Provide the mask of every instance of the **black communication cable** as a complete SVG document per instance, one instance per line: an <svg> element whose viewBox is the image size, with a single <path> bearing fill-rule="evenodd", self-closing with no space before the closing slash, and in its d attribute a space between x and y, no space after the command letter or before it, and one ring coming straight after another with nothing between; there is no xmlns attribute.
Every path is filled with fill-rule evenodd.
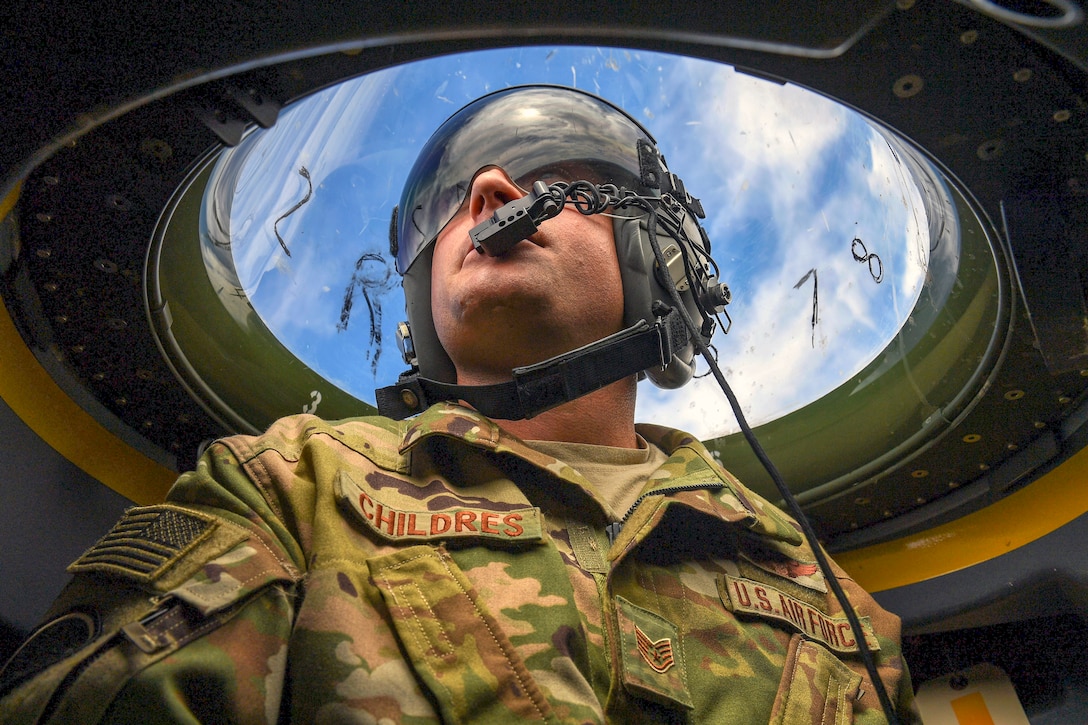
<svg viewBox="0 0 1088 725"><path fill-rule="evenodd" d="M688 330L697 349L707 362L711 372L728 400L744 436L757 458L767 471L794 518L798 521L824 575L854 632L859 652L876 692L882 708L891 725L899 725L899 719L878 671L872 653L869 649L865 637L865 632L855 611L838 581L810 523L786 485L779 472L759 442L742 412L740 404L691 318L670 275L664 274L661 279L677 308ZM656 231L658 211L641 198L640 207L645 209L651 218L648 224L650 244L658 265L663 269L668 268L657 239Z"/></svg>
<svg viewBox="0 0 1088 725"><path fill-rule="evenodd" d="M797 520L821 570L853 631L858 645L858 651L890 725L899 725L900 721L879 673L859 618L837 578L812 526L773 462L762 447L743 414L740 404L718 365L716 359L688 311L670 274L660 274L659 279L670 296L691 336L692 341L725 395L744 436L757 458L768 473L793 516ZM622 192L613 185L595 185L589 182L580 181L570 184L553 184L549 189L560 211L568 198L579 212L586 215L604 212L610 206L637 206L646 212L649 218L647 225L649 240L657 265L664 272L668 267L657 238L657 226L662 223L654 203L660 200L643 197L626 190ZM692 242L699 255L709 260L717 273L717 266L707 250ZM685 245L680 245L683 254L685 270L690 280L691 264ZM662 224L667 228L676 227L675 235L685 235L682 223L670 225ZM707 314L698 294L692 294L705 319Z"/></svg>
<svg viewBox="0 0 1088 725"><path fill-rule="evenodd" d="M510 225L500 242L492 238L487 242L497 245L486 253L501 254L519 239L523 232L535 231L538 224L559 214L568 202L584 215L604 213L610 208L637 207L648 214L647 228L649 241L660 274L659 279L679 313L693 344L705 361L728 401L744 436L757 458L767 471L812 550L818 565L855 634L859 654L890 725L899 725L900 721L879 673L859 618L838 580L811 524L747 422L736 397L721 371L707 344L713 328L709 324L705 335L696 325L683 301L658 242L657 229L659 224L669 233L686 240L687 244L680 244L686 277L692 282L701 276L693 274L692 262L685 247L689 246L718 270L708 250L689 238L683 227L683 211L673 212L669 207L682 207L672 196L645 197L612 184L597 185L585 180L570 183L558 182L549 186L537 181L530 196L504 206L491 221L476 227L470 234L478 250L487 246L483 241L490 234L487 230L498 223L500 229L516 217L524 217L524 222ZM692 289L692 295L701 316L709 323L711 319L697 289ZM503 221L502 216L510 211L506 206L517 206L513 215ZM657 205L664 205L668 215L663 222ZM477 230L483 231L480 239L475 236Z"/></svg>

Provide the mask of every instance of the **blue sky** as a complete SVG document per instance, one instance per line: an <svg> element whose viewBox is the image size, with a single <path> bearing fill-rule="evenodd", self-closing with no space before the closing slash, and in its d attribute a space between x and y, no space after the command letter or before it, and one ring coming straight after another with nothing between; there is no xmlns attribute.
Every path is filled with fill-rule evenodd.
<svg viewBox="0 0 1088 725"><path fill-rule="evenodd" d="M879 133L856 113L801 88L767 82L710 62L624 49L534 47L485 51L433 59L381 71L324 91L285 110L275 127L246 142L252 146L237 186L230 219L232 248L243 286L267 326L310 367L363 400L373 401L373 388L391 383L405 367L396 348L394 327L403 317L403 299L388 251L388 219L419 147L442 121L470 100L505 86L538 82L571 85L604 96L638 118L656 138L670 165L708 210L705 223L722 276L733 292L731 332L714 340L721 365L754 425L792 411L847 381L880 353L909 315L924 283L929 229L919 194ZM707 377L673 392L640 386L638 417L690 430L706 440L737 430L717 385ZM879 285L850 252L854 237L880 258L885 277ZM819 322L812 327L812 278L793 288L813 268L819 283ZM355 295L346 330L337 328L347 290ZM313 186L311 199L288 217L275 221L307 195L310 186L298 169L305 167ZM274 232L278 231L292 253L284 254Z"/></svg>

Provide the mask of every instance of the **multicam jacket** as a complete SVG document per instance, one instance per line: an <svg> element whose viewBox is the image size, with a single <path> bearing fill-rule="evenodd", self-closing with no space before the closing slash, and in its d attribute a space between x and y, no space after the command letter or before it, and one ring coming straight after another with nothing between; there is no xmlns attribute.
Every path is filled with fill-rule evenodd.
<svg viewBox="0 0 1088 725"><path fill-rule="evenodd" d="M899 624L841 571L837 573L863 621L863 634L852 631L791 519L741 485L690 434L644 425L638 432L669 454L610 543L607 517L584 478L561 462L537 452L471 410L442 404L407 422L365 417L332 424L308 415L285 418L260 437L232 437L211 445L195 471L181 476L163 505L131 509L109 533L70 567L75 575L39 631L8 665L0 687L11 691L0 704L2 722L268 722L333 723L523 722L884 723L876 695L857 658L857 637L866 636L888 691L905 713L912 693L899 648Z"/></svg>

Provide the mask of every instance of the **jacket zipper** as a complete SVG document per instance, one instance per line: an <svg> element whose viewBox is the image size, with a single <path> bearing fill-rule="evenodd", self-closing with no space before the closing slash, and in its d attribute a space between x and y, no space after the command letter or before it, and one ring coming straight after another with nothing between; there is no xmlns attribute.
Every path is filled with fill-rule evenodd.
<svg viewBox="0 0 1088 725"><path fill-rule="evenodd" d="M611 571L605 577L605 589L603 599L610 656L611 687L623 688L623 679L621 661L619 623L612 597L610 581ZM639 496L621 520L608 525L606 530L611 546L619 534L623 526L640 504L650 496L665 495L692 490L710 490L719 491L724 488L724 484L713 484L702 483L667 487L644 493ZM604 704L606 709L615 694L611 690Z"/></svg>
<svg viewBox="0 0 1088 725"><path fill-rule="evenodd" d="M693 490L710 490L719 491L724 488L724 484L717 484L699 483L668 487L643 493L635 501L621 520L610 524L605 529L608 536L610 545L614 543L624 525L641 503L646 499L652 496L665 495Z"/></svg>

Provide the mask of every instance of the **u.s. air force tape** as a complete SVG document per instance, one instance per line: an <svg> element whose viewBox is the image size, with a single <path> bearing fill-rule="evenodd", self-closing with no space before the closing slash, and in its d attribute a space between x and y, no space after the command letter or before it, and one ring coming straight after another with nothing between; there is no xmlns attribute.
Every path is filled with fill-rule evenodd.
<svg viewBox="0 0 1088 725"><path fill-rule="evenodd" d="M509 510L494 510L469 506L430 510L396 508L381 500L375 493L361 486L348 476L341 473L336 482L337 492L342 503L350 508L361 522L381 537L392 540L438 541L454 539L480 538L509 542L529 542L543 539L540 508L528 507Z"/></svg>
<svg viewBox="0 0 1088 725"><path fill-rule="evenodd" d="M791 596L769 584L727 574L721 576L718 581L719 593L724 604L732 611L778 621L825 645L830 649L846 653L859 651L854 632L845 616L830 616L814 606ZM879 644L873 632L869 619L861 616L860 621L870 651L879 651Z"/></svg>

